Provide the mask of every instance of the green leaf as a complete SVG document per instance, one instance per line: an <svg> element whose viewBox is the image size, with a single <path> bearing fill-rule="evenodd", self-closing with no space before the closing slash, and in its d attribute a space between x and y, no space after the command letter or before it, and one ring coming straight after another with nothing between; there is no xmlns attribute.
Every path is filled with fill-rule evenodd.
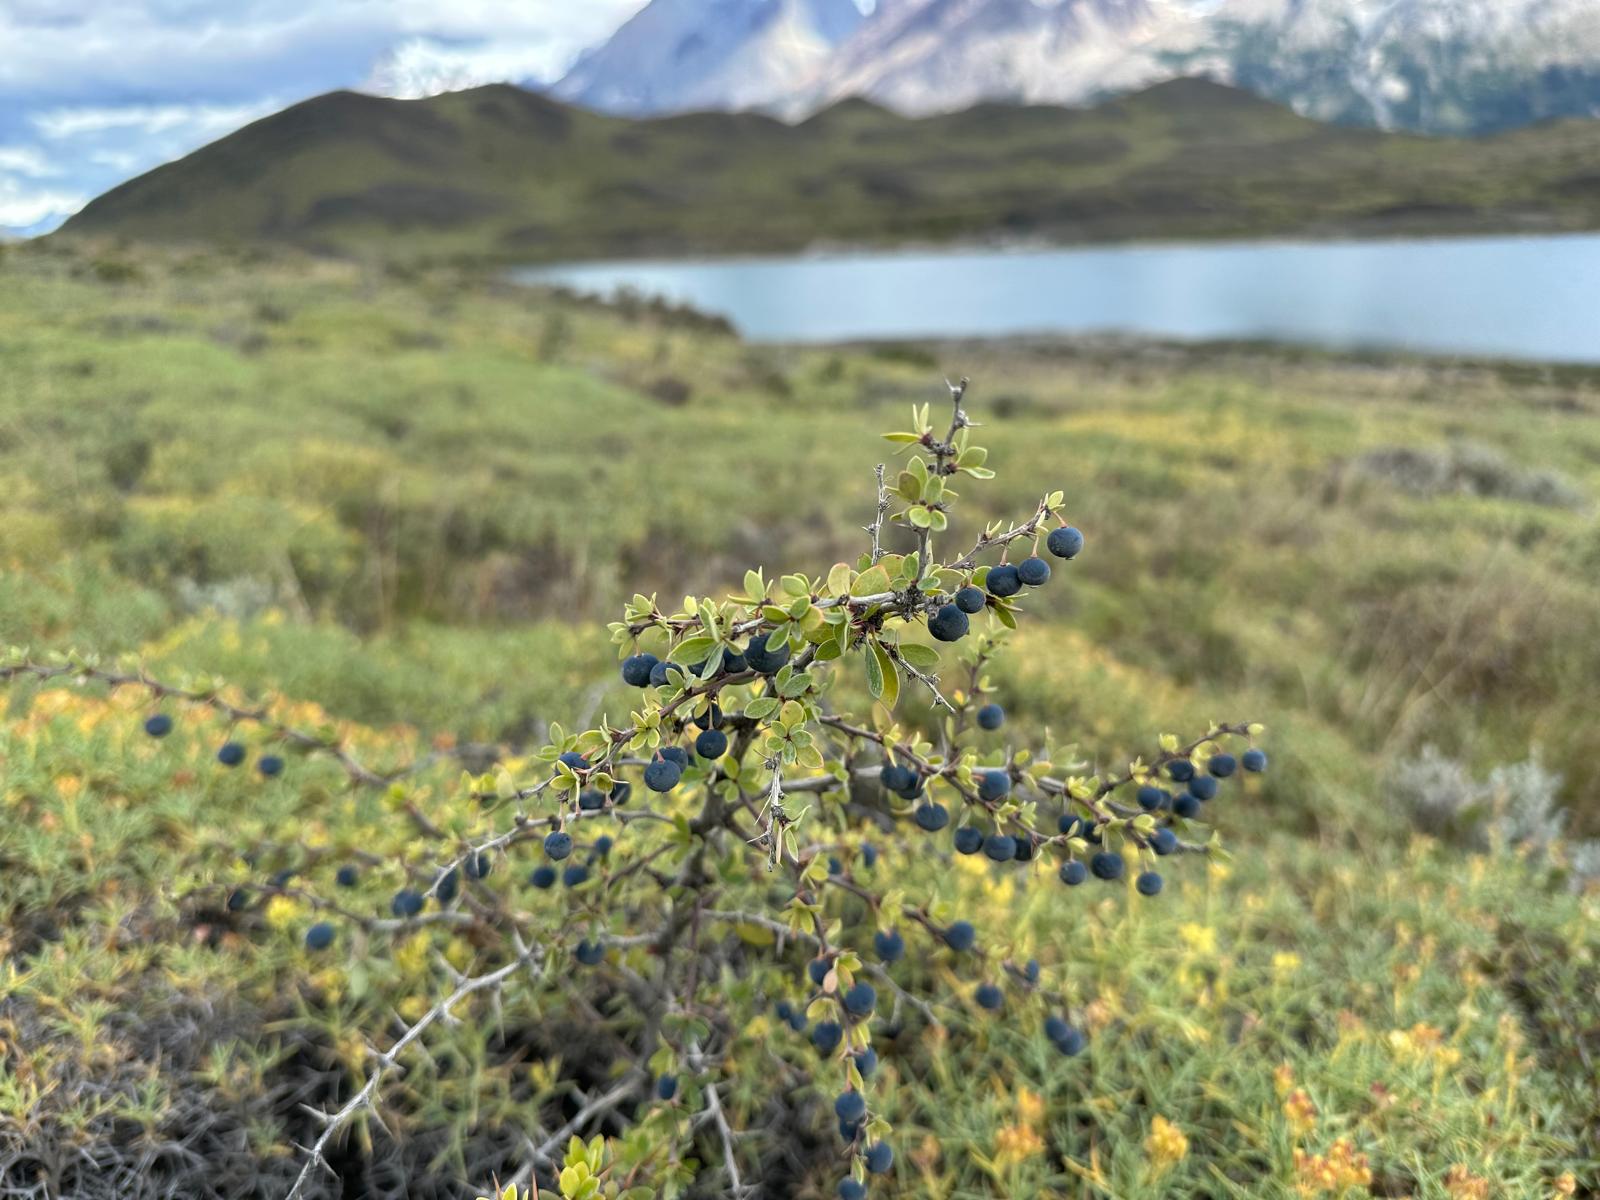
<svg viewBox="0 0 1600 1200"><path fill-rule="evenodd" d="M941 660L937 651L931 647L918 643L902 643L898 648L899 655L907 662L918 669L927 670L937 667Z"/></svg>
<svg viewBox="0 0 1600 1200"><path fill-rule="evenodd" d="M873 698L877 699L883 696L885 683L883 667L876 651L880 648L875 640L871 645L865 658L868 689Z"/></svg>
<svg viewBox="0 0 1600 1200"><path fill-rule="evenodd" d="M886 707L892 710L897 704L900 688L900 681L896 665L882 644L875 640L870 644L869 657L877 660L882 685L880 698Z"/></svg>
<svg viewBox="0 0 1600 1200"><path fill-rule="evenodd" d="M873 595L892 590L889 575L883 562L857 576L851 592L852 596L862 596Z"/></svg>
<svg viewBox="0 0 1600 1200"><path fill-rule="evenodd" d="M827 578L827 590L830 595L840 596L848 594L852 580L853 572L849 565L844 563L838 563L831 569Z"/></svg>
<svg viewBox="0 0 1600 1200"><path fill-rule="evenodd" d="M685 639L673 648L668 657L668 661L679 663L690 663L704 660L718 644L716 639L706 636L698 636Z"/></svg>

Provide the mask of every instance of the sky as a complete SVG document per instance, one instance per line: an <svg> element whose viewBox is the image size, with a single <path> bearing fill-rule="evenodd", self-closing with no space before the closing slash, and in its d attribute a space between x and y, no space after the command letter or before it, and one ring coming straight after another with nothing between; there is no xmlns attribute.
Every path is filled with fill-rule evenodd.
<svg viewBox="0 0 1600 1200"><path fill-rule="evenodd" d="M303 98L343 87L408 98L495 81L534 82L556 79L583 49L602 41L645 0L0 0L0 234L44 233L105 189Z"/></svg>

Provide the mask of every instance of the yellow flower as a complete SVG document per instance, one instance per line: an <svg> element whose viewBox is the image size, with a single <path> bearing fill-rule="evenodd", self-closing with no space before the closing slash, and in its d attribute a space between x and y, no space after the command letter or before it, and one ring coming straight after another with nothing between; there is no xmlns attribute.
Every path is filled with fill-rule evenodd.
<svg viewBox="0 0 1600 1200"><path fill-rule="evenodd" d="M1014 1124L1001 1129L996 1136L996 1152L995 1156L997 1163L1017 1162L1041 1153L1045 1147L1043 1141L1037 1132L1026 1125Z"/></svg>
<svg viewBox="0 0 1600 1200"><path fill-rule="evenodd" d="M1216 932L1214 928L1191 922L1180 927L1179 934L1191 951L1199 955L1215 955L1217 948Z"/></svg>
<svg viewBox="0 0 1600 1200"><path fill-rule="evenodd" d="M1038 1128L1044 1115L1045 1103L1042 1096L1023 1087L1018 1093L1016 1103L1019 1119L1028 1126Z"/></svg>
<svg viewBox="0 0 1600 1200"><path fill-rule="evenodd" d="M1452 1200L1487 1200L1490 1195L1490 1181L1486 1178L1474 1175L1464 1164L1454 1164L1445 1177L1444 1184L1446 1191Z"/></svg>
<svg viewBox="0 0 1600 1200"><path fill-rule="evenodd" d="M264 911L264 918L271 929L282 931L297 922L301 906L295 899L282 895L275 895L268 901Z"/></svg>
<svg viewBox="0 0 1600 1200"><path fill-rule="evenodd" d="M1292 1131L1298 1136L1304 1136L1314 1128L1317 1114L1316 1106L1304 1089L1294 1088L1283 1102L1283 1111Z"/></svg>
<svg viewBox="0 0 1600 1200"><path fill-rule="evenodd" d="M1355 1189L1365 1190L1371 1184L1372 1176L1367 1156L1355 1153L1349 1140L1341 1138L1333 1142L1326 1154L1311 1154L1298 1148L1293 1151L1297 1193L1305 1197L1314 1197L1326 1194L1345 1196Z"/></svg>
<svg viewBox="0 0 1600 1200"><path fill-rule="evenodd" d="M1273 1077L1275 1090L1280 1098L1287 1096L1294 1087L1294 1074L1291 1064L1284 1062L1275 1068Z"/></svg>
<svg viewBox="0 0 1600 1200"><path fill-rule="evenodd" d="M1277 980L1282 981L1295 973L1302 964L1302 960L1298 954L1291 952L1277 952L1272 959L1272 968L1274 976Z"/></svg>
<svg viewBox="0 0 1600 1200"><path fill-rule="evenodd" d="M1180 1129L1158 1114L1153 1118L1150 1132L1144 1144L1147 1159L1158 1172L1163 1172L1185 1159L1189 1146L1188 1139Z"/></svg>

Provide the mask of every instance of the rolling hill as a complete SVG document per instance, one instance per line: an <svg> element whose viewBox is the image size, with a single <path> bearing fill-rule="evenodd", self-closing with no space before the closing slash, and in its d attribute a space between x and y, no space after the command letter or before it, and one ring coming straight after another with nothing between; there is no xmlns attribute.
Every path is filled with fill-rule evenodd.
<svg viewBox="0 0 1600 1200"><path fill-rule="evenodd" d="M86 206L57 237L110 236L157 242L287 243L320 251L405 258L524 262L611 256L783 251L824 243L888 244L987 238L1087 241L1149 237L1585 229L1600 226L1600 121L1554 122L1478 141L1438 139L1319 124L1242 91L1184 78L1086 110L991 104L912 120L859 100L842 101L793 126L760 114L706 112L643 120L602 115L504 84L406 102L340 91L303 102L113 189Z"/></svg>

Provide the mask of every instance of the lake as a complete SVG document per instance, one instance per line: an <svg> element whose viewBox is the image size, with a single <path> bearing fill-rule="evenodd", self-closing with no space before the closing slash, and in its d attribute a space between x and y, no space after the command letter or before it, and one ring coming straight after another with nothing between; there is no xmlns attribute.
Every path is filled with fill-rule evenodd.
<svg viewBox="0 0 1600 1200"><path fill-rule="evenodd" d="M845 253L717 260L595 262L520 269L515 278L606 295L624 287L724 315L753 340L791 342L1109 332L1185 340L1264 339L1350 349L1369 348L1600 364L1600 234L1423 240L1168 244L1089 248Z"/></svg>

